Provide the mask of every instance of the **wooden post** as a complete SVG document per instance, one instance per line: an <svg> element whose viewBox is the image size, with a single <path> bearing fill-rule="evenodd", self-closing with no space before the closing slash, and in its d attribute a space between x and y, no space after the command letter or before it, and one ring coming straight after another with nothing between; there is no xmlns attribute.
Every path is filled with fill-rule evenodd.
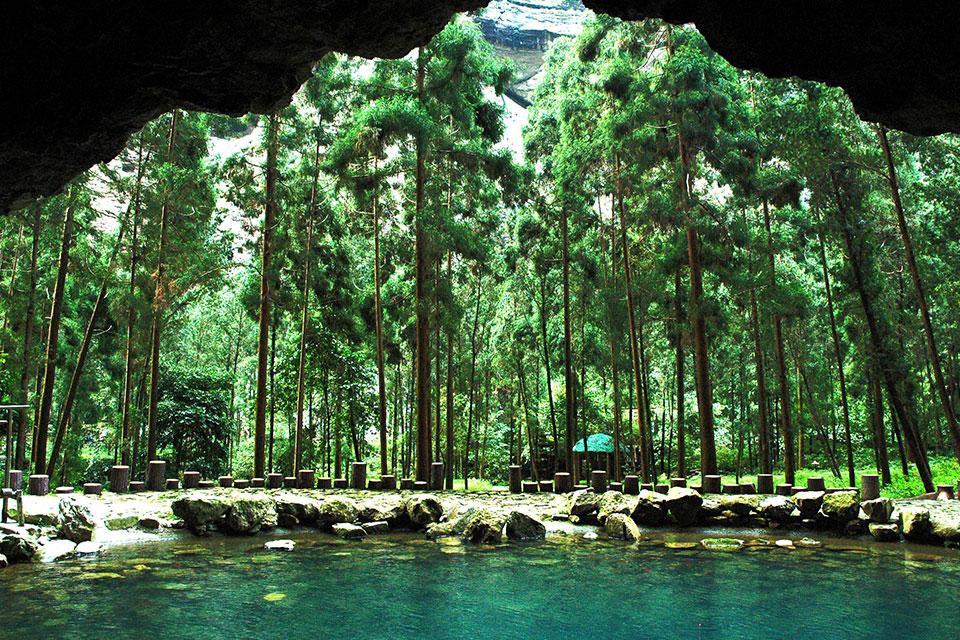
<svg viewBox="0 0 960 640"><path fill-rule="evenodd" d="M631 495L637 495L640 490L639 476L633 475L628 475L624 477L623 486L624 493Z"/></svg>
<svg viewBox="0 0 960 640"><path fill-rule="evenodd" d="M936 494L935 496L936 500L954 500L954 495L953 486L950 484L938 484Z"/></svg>
<svg viewBox="0 0 960 640"><path fill-rule="evenodd" d="M162 460L153 460L148 462L146 481L148 490L155 491L160 491L164 489L166 477L166 462Z"/></svg>
<svg viewBox="0 0 960 640"><path fill-rule="evenodd" d="M672 478L670 481L670 487L686 488L687 484L686 478L680 477L678 478Z"/></svg>
<svg viewBox="0 0 960 640"><path fill-rule="evenodd" d="M671 485L664 483L655 484L654 491L658 493L666 495L669 491Z"/></svg>
<svg viewBox="0 0 960 640"><path fill-rule="evenodd" d="M371 491L377 491L381 490L381 486L382 480L380 479L369 479L367 489Z"/></svg>
<svg viewBox="0 0 960 640"><path fill-rule="evenodd" d="M739 485L741 494L757 494L756 488L754 484L749 482L741 482Z"/></svg>
<svg viewBox="0 0 960 640"><path fill-rule="evenodd" d="M401 478L400 485L400 490L411 490L414 488L413 484L413 480L410 478Z"/></svg>
<svg viewBox="0 0 960 640"><path fill-rule="evenodd" d="M298 471L298 486L302 489L314 489L316 480L316 474L315 470L304 470L306 469Z"/></svg>
<svg viewBox="0 0 960 640"><path fill-rule="evenodd" d="M552 481L548 480L540 480L539 483L539 491L543 493L551 493L553 490L553 485Z"/></svg>
<svg viewBox="0 0 960 640"><path fill-rule="evenodd" d="M807 485L806 489L809 491L826 491L825 482L823 477L817 476L810 476L807 480Z"/></svg>
<svg viewBox="0 0 960 640"><path fill-rule="evenodd" d="M353 462L351 465L351 488L362 490L366 488L367 468L367 462Z"/></svg>
<svg viewBox="0 0 960 640"><path fill-rule="evenodd" d="M783 496L791 496L793 492L793 485L784 483L776 485L776 494Z"/></svg>
<svg viewBox="0 0 960 640"><path fill-rule="evenodd" d="M861 474L861 495L863 500L872 500L880 497L880 489L879 476L876 474Z"/></svg>
<svg viewBox="0 0 960 640"><path fill-rule="evenodd" d="M99 483L85 483L83 486L83 491L84 495L94 495L98 496L101 495L102 489L102 485Z"/></svg>
<svg viewBox="0 0 960 640"><path fill-rule="evenodd" d="M210 480L200 480L198 484L198 489L212 489L215 485L214 481Z"/></svg>
<svg viewBox="0 0 960 640"><path fill-rule="evenodd" d="M49 492L49 476L42 474L35 474L28 477L28 495L37 496L47 495Z"/></svg>
<svg viewBox="0 0 960 640"><path fill-rule="evenodd" d="M728 495L739 495L741 492L739 483L726 483L722 485L722 493Z"/></svg>
<svg viewBox="0 0 960 640"><path fill-rule="evenodd" d="M22 489L22 470L11 470L9 474L9 480L7 486L15 492Z"/></svg>
<svg viewBox="0 0 960 640"><path fill-rule="evenodd" d="M509 465L509 489L511 493L521 493L522 468L518 465Z"/></svg>
<svg viewBox="0 0 960 640"><path fill-rule="evenodd" d="M444 488L445 475L444 477L444 462L432 462L430 472L430 486L433 491L442 491Z"/></svg>
<svg viewBox="0 0 960 640"><path fill-rule="evenodd" d="M229 488L233 486L233 477L228 475L223 476L219 476L218 479L219 486L222 488Z"/></svg>
<svg viewBox="0 0 960 640"><path fill-rule="evenodd" d="M714 493L712 494L720 493L721 487L721 475L704 475L702 478L702 483L703 493Z"/></svg>
<svg viewBox="0 0 960 640"><path fill-rule="evenodd" d="M197 471L185 471L183 474L183 489L194 489L198 487L201 479L201 474Z"/></svg>
<svg viewBox="0 0 960 640"><path fill-rule="evenodd" d="M110 490L115 493L124 493L129 490L130 474L130 467L125 465L117 465L111 467L109 474L109 480Z"/></svg>
<svg viewBox="0 0 960 640"><path fill-rule="evenodd" d="M298 488L298 481L297 477L293 476L284 476L283 479L283 488L288 489L294 489Z"/></svg>
<svg viewBox="0 0 960 640"><path fill-rule="evenodd" d="M566 472L558 472L554 474L554 491L559 494L567 493L572 490L572 477L570 473Z"/></svg>
<svg viewBox="0 0 960 640"><path fill-rule="evenodd" d="M606 491L607 483L607 471L596 469L591 472L591 485L596 493L602 493Z"/></svg>
<svg viewBox="0 0 960 640"><path fill-rule="evenodd" d="M774 493L774 482L772 474L758 474L757 479L757 493L764 494L770 494Z"/></svg>
<svg viewBox="0 0 960 640"><path fill-rule="evenodd" d="M415 491L425 491L429 490L429 481L421 481L415 480L413 487Z"/></svg>
<svg viewBox="0 0 960 640"><path fill-rule="evenodd" d="M535 481L528 481L524 480L521 484L522 493L537 493L539 489L539 484Z"/></svg>
<svg viewBox="0 0 960 640"><path fill-rule="evenodd" d="M130 481L129 486L129 491L132 493L145 491L146 487L146 483L142 481Z"/></svg>
<svg viewBox="0 0 960 640"><path fill-rule="evenodd" d="M60 495L68 495L74 493L74 488L71 486L64 485L62 486L58 486L55 490L55 494Z"/></svg>
<svg viewBox="0 0 960 640"><path fill-rule="evenodd" d="M255 477L250 479L250 488L265 488L265 478Z"/></svg>
<svg viewBox="0 0 960 640"><path fill-rule="evenodd" d="M640 486L640 490L647 491L653 491L654 489L654 484L652 483L641 483Z"/></svg>
<svg viewBox="0 0 960 640"><path fill-rule="evenodd" d="M323 490L328 490L333 488L333 479L330 477L322 477L318 479L317 488Z"/></svg>
<svg viewBox="0 0 960 640"><path fill-rule="evenodd" d="M248 489L251 485L250 480L246 479L234 479L234 487L238 489Z"/></svg>
<svg viewBox="0 0 960 640"><path fill-rule="evenodd" d="M381 475L381 490L386 491L396 490L397 484L396 476L388 474L389 475Z"/></svg>
<svg viewBox="0 0 960 640"><path fill-rule="evenodd" d="M333 480L333 489L348 489L348 482L346 478L337 478Z"/></svg>
<svg viewBox="0 0 960 640"><path fill-rule="evenodd" d="M279 473L271 473L267 475L267 487L270 489L278 489L282 487L284 479L283 475Z"/></svg>
<svg viewBox="0 0 960 640"><path fill-rule="evenodd" d="M168 478L165 482L165 489L169 491L175 490L179 490L180 486L180 481L176 478Z"/></svg>

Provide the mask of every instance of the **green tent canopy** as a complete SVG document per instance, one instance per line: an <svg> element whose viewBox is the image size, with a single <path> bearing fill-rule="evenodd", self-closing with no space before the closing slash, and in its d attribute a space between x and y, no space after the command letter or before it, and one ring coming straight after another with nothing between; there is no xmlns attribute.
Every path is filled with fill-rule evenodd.
<svg viewBox="0 0 960 640"><path fill-rule="evenodd" d="M591 435L586 440L587 449L589 453L607 453L612 454L614 451L614 445L612 436L600 433ZM577 453L585 453L584 439L580 439L573 447L573 451ZM629 452L629 448L621 442L621 451Z"/></svg>

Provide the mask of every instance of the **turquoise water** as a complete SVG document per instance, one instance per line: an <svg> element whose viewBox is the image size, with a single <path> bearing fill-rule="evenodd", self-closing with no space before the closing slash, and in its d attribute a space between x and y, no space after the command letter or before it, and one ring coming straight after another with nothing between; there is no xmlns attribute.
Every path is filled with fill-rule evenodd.
<svg viewBox="0 0 960 640"><path fill-rule="evenodd" d="M299 537L296 552L262 552L263 538L191 540L111 548L101 559L15 567L0 571L0 637L27 640L34 638L333 638L353 640L372 638L510 638L767 640L842 639L954 640L960 637L960 560L955 553L907 550L904 546L837 549L786 550L767 548L727 553L603 542L547 543L486 549L394 536L349 544L316 534Z"/></svg>

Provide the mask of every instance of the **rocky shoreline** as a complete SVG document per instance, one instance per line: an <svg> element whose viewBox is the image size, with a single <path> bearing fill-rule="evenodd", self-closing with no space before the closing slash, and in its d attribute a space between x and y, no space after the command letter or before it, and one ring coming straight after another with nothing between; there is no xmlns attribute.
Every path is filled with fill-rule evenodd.
<svg viewBox="0 0 960 640"><path fill-rule="evenodd" d="M104 545L184 530L186 535L251 535L264 531L314 529L352 540L395 531L417 531L433 539L455 536L472 543L487 545L541 539L582 525L610 538L636 542L657 529L738 528L776 532L812 531L842 536L870 536L880 542L912 542L960 548L960 501L904 500L878 499L860 502L857 491L802 491L792 496L747 494L735 495L700 494L692 489L675 487L665 493L643 490L637 496L614 491L598 493L588 489L565 494L515 494L498 491L470 493L454 492L427 493L407 491L205 489L92 496L31 496L24 499L25 527L10 523L0 525L0 567L12 562L47 561L99 553ZM732 549L737 540L718 538Z"/></svg>

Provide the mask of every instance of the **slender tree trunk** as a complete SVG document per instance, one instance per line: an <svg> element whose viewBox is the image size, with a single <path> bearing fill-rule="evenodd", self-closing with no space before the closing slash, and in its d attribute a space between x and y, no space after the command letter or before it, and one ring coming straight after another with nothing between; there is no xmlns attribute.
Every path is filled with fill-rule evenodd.
<svg viewBox="0 0 960 640"><path fill-rule="evenodd" d="M564 335L565 417L565 471L569 473L575 473L574 467L573 450L576 428L576 395L572 357L572 332L570 308L569 257L569 238L568 219L566 206L564 203L561 207L562 260Z"/></svg>
<svg viewBox="0 0 960 640"><path fill-rule="evenodd" d="M254 476L260 478L265 477L268 356L271 310L271 289L270 276L273 247L273 235L276 217L276 204L275 195L277 176L277 142L279 126L279 115L275 113L270 115L267 131L267 158L264 218L261 234L261 276L258 315L258 338L254 441Z"/></svg>
<svg viewBox="0 0 960 640"><path fill-rule="evenodd" d="M273 308L269 334L269 354L268 377L269 392L268 417L268 463L267 468L269 473L274 470L274 446L275 422L276 412L275 410L276 398L274 390L275 373L276 339L277 326L279 322L279 316L277 310Z"/></svg>
<svg viewBox="0 0 960 640"><path fill-rule="evenodd" d="M469 473L469 457L473 430L475 397L476 364L478 348L477 334L479 326L479 316L481 300L481 285L482 271L477 264L477 285L475 315L471 335L471 363L468 405L468 424L465 445L463 470L464 482L464 490L468 489Z"/></svg>
<svg viewBox="0 0 960 640"><path fill-rule="evenodd" d="M614 481L619 481L622 466L621 455L621 417L619 375L615 326L612 310L608 305L608 335L611 357L611 366L613 402L613 427L614 435L613 472L612 477ZM611 276L609 286L615 289L617 282L617 271L616 248L617 244L616 231L616 206L611 206L610 244ZM617 160L618 180L618 192L619 190L619 156Z"/></svg>
<svg viewBox="0 0 960 640"><path fill-rule="evenodd" d="M536 463L536 455L534 438L531 429L528 404L528 400L523 373L523 364L519 353L515 353L518 378L519 392L522 408L524 412L524 419L528 448L530 457L531 473L534 480L539 482L539 475ZM518 451L518 458L522 453L522 451ZM520 464L523 464L521 459Z"/></svg>
<svg viewBox="0 0 960 640"><path fill-rule="evenodd" d="M58 351L59 334L66 276L69 269L69 251L73 236L74 206L72 195L68 193L68 204L65 212L58 266L47 333L46 352L42 391L39 407L39 416L37 422L37 438L34 453L35 473L44 474L46 470L46 457L48 436L54 389Z"/></svg>
<svg viewBox="0 0 960 640"><path fill-rule="evenodd" d="M751 285L750 294L751 316L751 324L754 346L754 355L756 378L759 436L758 440L760 473L771 474L771 463L769 429L767 418L767 397L763 351L761 345L761 332L759 320L759 314L755 288ZM751 281L752 279L752 257L750 263Z"/></svg>
<svg viewBox="0 0 960 640"><path fill-rule="evenodd" d="M443 387L441 383L441 376L442 372L441 363L442 351L440 325L440 305L440 256L438 252L434 260L434 277L433 302L434 314L433 323L434 335L433 339L434 347L434 379L433 384L434 388L433 433L434 442L432 460L441 461L441 422L442 418L441 405L441 391Z"/></svg>
<svg viewBox="0 0 960 640"><path fill-rule="evenodd" d="M870 392L871 408L871 429L876 465L884 486L891 484L891 477L887 450L886 437L884 425L883 394L880 377L876 370L876 366L871 357L867 364L867 380Z"/></svg>
<svg viewBox="0 0 960 640"><path fill-rule="evenodd" d="M41 215L42 211L40 205L35 205L33 213L32 234L31 262L28 280L27 301L24 326L23 354L20 383L21 402L27 405L30 389L30 366L35 320L37 277ZM17 469L24 469L26 462L26 442L27 416L26 412L21 411L18 422L18 430L15 463Z"/></svg>
<svg viewBox="0 0 960 640"><path fill-rule="evenodd" d="M416 142L416 210L415 233L415 273L416 335L417 453L416 480L429 481L431 458L431 425L430 326L427 289L428 272L430 260L427 235L424 228L425 172L426 141L421 133ZM422 47L418 51L416 85L418 101L424 103L425 60Z"/></svg>
<svg viewBox="0 0 960 640"><path fill-rule="evenodd" d="M553 440L554 470L556 473L559 469L560 458L559 449L559 437L557 425L554 398L552 390L552 379L547 332L547 310L546 273L541 278L539 314L541 339L545 369L547 392L550 418Z"/></svg>
<svg viewBox="0 0 960 640"><path fill-rule="evenodd" d="M453 344L454 326L452 319L448 322L447 334L446 389L446 432L445 436L446 454L445 459L446 463L445 472L447 489L453 490L454 472L454 398L453 375ZM447 258L447 279L452 289L452 254L448 251Z"/></svg>
<svg viewBox="0 0 960 640"><path fill-rule="evenodd" d="M675 271L674 320L674 326L676 345L675 363L676 385L676 418L677 462L676 472L678 477L686 477L685 421L685 409L684 356L682 322L682 280L680 268Z"/></svg>

